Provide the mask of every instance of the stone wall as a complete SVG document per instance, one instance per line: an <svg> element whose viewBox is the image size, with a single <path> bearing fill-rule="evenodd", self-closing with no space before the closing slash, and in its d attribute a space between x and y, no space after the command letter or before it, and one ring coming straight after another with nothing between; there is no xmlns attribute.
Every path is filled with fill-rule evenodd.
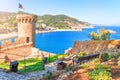
<svg viewBox="0 0 120 80"><path fill-rule="evenodd" d="M11 40L8 40L2 41L2 45L0 47L0 51L9 49L14 48L18 46L19 47L21 45L25 46L23 45L28 44L27 41L27 37L20 37L22 38L17 38L16 37L15 42L11 42ZM31 45L33 44L31 43L30 43Z"/></svg>
<svg viewBox="0 0 120 80"><path fill-rule="evenodd" d="M95 41L91 41L79 42L78 41L74 42L74 45L72 53L75 54L81 52L86 52L87 54L92 53L100 52L100 53L104 52L113 53L120 52L120 40L99 40Z"/></svg>
<svg viewBox="0 0 120 80"><path fill-rule="evenodd" d="M32 51L30 55L25 58L27 58L40 57L49 57L55 55L57 55L49 52L42 51L34 47L30 50Z"/></svg>
<svg viewBox="0 0 120 80"><path fill-rule="evenodd" d="M35 43L35 24L37 20L37 16L32 14L19 13L21 14L17 14L16 18L18 26L18 37L28 37L30 42L33 42L33 47Z"/></svg>

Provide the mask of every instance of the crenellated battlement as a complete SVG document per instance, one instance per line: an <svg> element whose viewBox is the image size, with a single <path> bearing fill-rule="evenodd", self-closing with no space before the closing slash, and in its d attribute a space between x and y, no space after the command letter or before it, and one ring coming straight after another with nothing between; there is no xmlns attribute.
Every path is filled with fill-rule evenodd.
<svg viewBox="0 0 120 80"><path fill-rule="evenodd" d="M32 14L28 14L22 13L20 15L19 13L16 17L16 18L18 25L18 35L19 39L21 37L28 37L28 40L33 43L33 47L35 43L35 23L37 19L37 16Z"/></svg>
<svg viewBox="0 0 120 80"><path fill-rule="evenodd" d="M4 59L6 63L6 57L5 59L6 55L10 60L15 60L21 58L23 58L23 56L27 56L31 54L31 48L34 47L35 43L35 23L37 19L37 16L35 15L23 13L18 13L16 17L16 19L18 27L18 38L15 39L15 42L13 42L10 40L8 40L2 41L2 45L0 47L0 59ZM18 56L19 55L21 56Z"/></svg>
<svg viewBox="0 0 120 80"><path fill-rule="evenodd" d="M27 37L20 37L22 38L17 38L16 37L15 42L13 42L10 40L8 40L2 41L2 45L0 47L0 51L6 50L18 47L28 45L32 45L33 43L32 42L28 42L27 39Z"/></svg>
<svg viewBox="0 0 120 80"><path fill-rule="evenodd" d="M37 16L30 14L32 15L24 14L20 14L16 16L16 19L18 23L35 23L37 18Z"/></svg>

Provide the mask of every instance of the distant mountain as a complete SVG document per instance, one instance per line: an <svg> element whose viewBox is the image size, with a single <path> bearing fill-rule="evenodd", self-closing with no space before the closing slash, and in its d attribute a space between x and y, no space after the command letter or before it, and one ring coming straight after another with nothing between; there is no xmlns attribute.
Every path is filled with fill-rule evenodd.
<svg viewBox="0 0 120 80"><path fill-rule="evenodd" d="M46 30L61 29L76 29L76 28L80 29L86 27L91 27L91 24L87 23L89 22L80 21L76 19L69 16L63 15L65 14L59 15L52 15L46 14L48 15L38 16L37 22L36 26L37 25L36 29L42 30ZM6 33L10 32L17 31L17 27L16 16L17 13L4 12L0 12L0 30L4 29L2 30L5 30L0 32L0 33L4 33L2 32Z"/></svg>

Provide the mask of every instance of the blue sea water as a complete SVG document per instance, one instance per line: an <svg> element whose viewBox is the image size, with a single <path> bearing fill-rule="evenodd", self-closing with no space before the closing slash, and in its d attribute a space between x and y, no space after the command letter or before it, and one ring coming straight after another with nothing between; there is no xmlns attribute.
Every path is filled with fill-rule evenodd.
<svg viewBox="0 0 120 80"><path fill-rule="evenodd" d="M43 51L51 52L53 53L60 54L64 53L65 50L71 47L73 47L74 43L74 41L84 41L89 40L88 35L91 31L93 31L97 32L99 28L100 29L101 27L99 26L95 26L95 28L88 28L84 29L81 31L63 31L51 32L39 34L36 34L36 36L35 47ZM120 39L120 25L119 27L117 26L118 27L114 26L107 26L106 29L109 29L117 32L116 34L112 34L110 38L111 40L114 39ZM14 39L11 40L14 42ZM1 40L0 43L1 45Z"/></svg>
<svg viewBox="0 0 120 80"><path fill-rule="evenodd" d="M74 43L74 41L84 41L89 40L88 35L91 31L93 31L97 32L99 28L100 29L102 27L98 26L95 26L95 28L90 28L84 29L81 31L65 31L51 32L39 34L36 35L36 42L35 46L41 50L50 52L59 54L64 53L64 51L70 47L73 47ZM105 28L108 29L118 32L116 34L112 34L110 38L111 40L114 39L120 39L120 27L113 26L109 26Z"/></svg>

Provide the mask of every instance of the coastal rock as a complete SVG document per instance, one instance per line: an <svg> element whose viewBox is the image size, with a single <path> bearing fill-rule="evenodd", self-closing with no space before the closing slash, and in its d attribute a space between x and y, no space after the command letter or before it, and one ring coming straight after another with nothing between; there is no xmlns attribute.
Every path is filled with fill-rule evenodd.
<svg viewBox="0 0 120 80"><path fill-rule="evenodd" d="M72 49L73 48L69 48L63 52L66 54L70 54Z"/></svg>
<svg viewBox="0 0 120 80"><path fill-rule="evenodd" d="M116 34L118 32L111 30L106 30L111 34Z"/></svg>

